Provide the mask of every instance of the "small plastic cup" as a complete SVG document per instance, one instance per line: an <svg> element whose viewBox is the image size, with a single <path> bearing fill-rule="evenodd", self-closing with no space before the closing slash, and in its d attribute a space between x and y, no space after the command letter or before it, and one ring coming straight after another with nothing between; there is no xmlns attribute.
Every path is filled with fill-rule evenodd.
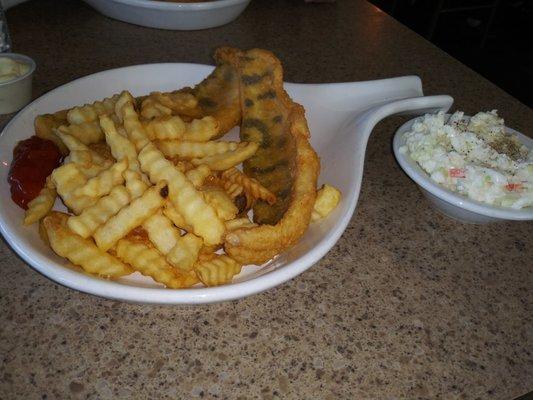
<svg viewBox="0 0 533 400"><path fill-rule="evenodd" d="M13 53L0 53L0 57L12 58L15 61L27 64L30 68L27 73L12 80L0 83L0 114L7 114L15 112L19 110L30 102L32 97L32 81L34 72L36 68L35 62L30 58L24 55Z"/></svg>

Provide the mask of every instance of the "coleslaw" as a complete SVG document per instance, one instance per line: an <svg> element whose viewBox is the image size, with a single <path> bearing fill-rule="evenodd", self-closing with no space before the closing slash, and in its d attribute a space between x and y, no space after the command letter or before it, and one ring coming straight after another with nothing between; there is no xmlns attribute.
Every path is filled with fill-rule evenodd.
<svg viewBox="0 0 533 400"><path fill-rule="evenodd" d="M405 145L400 148L400 152L409 155L429 175L432 180L448 189L475 200L489 204L517 209L533 206L533 152L525 146L514 136L506 133L503 119L498 116L497 110L487 112L480 112L472 117L465 117L463 112L459 111L448 117L442 112L435 114L427 114L417 120L409 131L405 133Z"/></svg>

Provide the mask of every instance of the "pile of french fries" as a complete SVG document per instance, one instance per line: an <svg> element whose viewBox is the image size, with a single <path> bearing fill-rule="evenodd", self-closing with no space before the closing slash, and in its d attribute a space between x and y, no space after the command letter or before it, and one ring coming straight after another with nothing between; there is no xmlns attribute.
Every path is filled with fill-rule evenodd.
<svg viewBox="0 0 533 400"><path fill-rule="evenodd" d="M28 225L40 221L40 233L55 252L88 273L108 278L117 278L137 271L170 288L186 288L201 282L208 287L228 283L241 271L242 266L221 251L224 237L231 230L256 226L247 215L255 200L261 199L271 204L276 203L276 196L236 167L256 152L258 145L252 142L232 142L213 139L220 134L217 121L209 116L198 119L188 119L175 115L153 94L139 103L128 91L103 100L71 109L66 114L67 124L52 129L54 141L69 153L64 163L53 171L39 195L31 201L25 215L24 224ZM319 190L312 219L317 220L329 214L341 199L338 190L327 185ZM58 195L72 214L51 211Z"/></svg>

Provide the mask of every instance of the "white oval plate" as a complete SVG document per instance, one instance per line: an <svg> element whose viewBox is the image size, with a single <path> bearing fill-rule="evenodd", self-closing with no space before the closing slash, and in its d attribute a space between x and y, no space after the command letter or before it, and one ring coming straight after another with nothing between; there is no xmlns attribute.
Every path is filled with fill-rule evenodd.
<svg viewBox="0 0 533 400"><path fill-rule="evenodd" d="M91 6L104 15L122 21L142 26L162 29L177 30L191 30L211 28L226 24L236 19L249 4L251 0L218 0L203 2L184 3L147 0L84 0Z"/></svg>
<svg viewBox="0 0 533 400"><path fill-rule="evenodd" d="M33 123L35 116L94 101L126 89L136 96L155 91L167 91L196 84L211 72L213 67L204 65L165 63L133 66L100 72L68 83L47 93L30 104L11 120L0 135L0 231L11 246L33 268L60 284L84 292L108 298L141 303L194 304L216 302L244 297L276 286L300 274L322 258L342 235L353 214L360 190L366 142L374 125L388 115L401 112L422 113L449 109L454 99L448 96L422 97L421 83L419 77L405 77L365 82L309 85L299 84L286 84L286 89L294 100L304 105L312 136L312 144L321 158L321 170L320 183L327 182L339 188L343 194L343 199L335 211L323 222L311 225L301 241L289 250L262 266L246 266L231 284L212 288L198 287L176 290L164 288L151 279L136 273L113 282L87 275L58 256L39 238L37 225L26 227L22 225L23 211L11 201L7 177L12 158L12 151L17 142L34 134ZM238 129L234 128L227 137L238 137Z"/></svg>

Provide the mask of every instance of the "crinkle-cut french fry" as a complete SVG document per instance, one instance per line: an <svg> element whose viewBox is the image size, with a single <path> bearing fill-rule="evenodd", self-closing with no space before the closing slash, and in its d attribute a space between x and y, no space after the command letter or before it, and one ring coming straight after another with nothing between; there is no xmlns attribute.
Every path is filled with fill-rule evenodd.
<svg viewBox="0 0 533 400"><path fill-rule="evenodd" d="M62 126L55 131L57 135L62 141L69 150L70 151L88 151L91 155L91 161L96 164L101 165L105 165L108 161L108 160L89 148L86 144L83 143L78 139L72 136L65 130L66 128Z"/></svg>
<svg viewBox="0 0 533 400"><path fill-rule="evenodd" d="M93 197L85 196L66 196L68 198L62 197L63 201L67 206L74 214L78 215L85 209L95 204L98 199Z"/></svg>
<svg viewBox="0 0 533 400"><path fill-rule="evenodd" d="M166 256L168 262L178 269L185 271L191 271L198 258L200 249L202 248L203 240L191 233L188 233L179 238L176 244Z"/></svg>
<svg viewBox="0 0 533 400"><path fill-rule="evenodd" d="M123 126L119 126L116 128L118 133L122 136L126 138L127 138L127 133Z"/></svg>
<svg viewBox="0 0 533 400"><path fill-rule="evenodd" d="M123 174L125 181L125 185L130 194L133 199L140 197L147 189L150 186L144 181L148 178L143 179L144 175L139 172L129 170L125 170Z"/></svg>
<svg viewBox="0 0 533 400"><path fill-rule="evenodd" d="M133 105L135 104L135 100L131 93L127 91L122 91L119 96L114 108L117 121L119 125L123 124L123 120L122 107L127 103Z"/></svg>
<svg viewBox="0 0 533 400"><path fill-rule="evenodd" d="M151 142L140 151L138 156L142 170L146 172L149 176L150 180L154 183L164 180L168 181L169 189L169 198L178 212L183 216L187 224L192 226L193 232L198 236L202 237L207 244L216 244L221 242L224 231L224 227L222 222L218 217L215 211L204 199L201 193L196 190L191 182L169 161L164 156Z"/></svg>
<svg viewBox="0 0 533 400"><path fill-rule="evenodd" d="M244 218L238 218L226 221L225 226L227 231L230 231L242 228L249 228L257 226L259 226L251 221L246 217L242 217Z"/></svg>
<svg viewBox="0 0 533 400"><path fill-rule="evenodd" d="M244 188L240 185L234 182L229 182L225 181L223 187L227 194L232 198L235 198L242 194L244 190Z"/></svg>
<svg viewBox="0 0 533 400"><path fill-rule="evenodd" d="M181 236L180 232L166 216L161 212L157 212L157 213L148 218L143 222L142 226L148 234L149 239L160 252L165 255L169 253L176 245Z"/></svg>
<svg viewBox="0 0 533 400"><path fill-rule="evenodd" d="M128 168L133 171L140 171L140 167L137 158L137 152L133 143L127 138L118 133L115 124L112 119L107 116L102 116L100 119L100 125L105 135L105 139L111 150L112 155L117 160L128 159Z"/></svg>
<svg viewBox="0 0 533 400"><path fill-rule="evenodd" d="M222 187L231 198L235 198L242 194L244 190L244 188L240 185L238 183L226 181L222 181L224 182Z"/></svg>
<svg viewBox="0 0 533 400"><path fill-rule="evenodd" d="M249 177L237 169L238 168L233 167L223 172L220 179L240 184L246 192L250 193L255 199L259 199L264 200L270 204L274 204L276 201L276 197L274 193L273 193L262 185L256 180Z"/></svg>
<svg viewBox="0 0 533 400"><path fill-rule="evenodd" d="M126 102L122 107L120 111L122 116L124 127L127 133L129 140L134 144L137 151L140 151L146 144L151 143L142 125L139 120L138 114L135 110L132 102Z"/></svg>
<svg viewBox="0 0 533 400"><path fill-rule="evenodd" d="M206 179L211 173L211 170L205 165L201 165L197 167L186 172L185 171L185 175L193 185L197 188L201 187Z"/></svg>
<svg viewBox="0 0 533 400"><path fill-rule="evenodd" d="M313 210L311 216L311 221L314 222L326 217L328 215L333 211L340 201L341 197L341 192L334 187L327 184L324 184L322 188L317 191L317 196L315 201Z"/></svg>
<svg viewBox="0 0 533 400"><path fill-rule="evenodd" d="M44 218L40 220L38 226L38 232L39 236L43 241L46 245L50 246L50 244L46 230L44 226Z"/></svg>
<svg viewBox="0 0 533 400"><path fill-rule="evenodd" d="M214 117L210 116L206 116L198 119L194 119L188 123L186 123L187 128L181 140L200 141L207 141L218 135L220 132L220 127L218 121Z"/></svg>
<svg viewBox="0 0 533 400"><path fill-rule="evenodd" d="M200 250L199 257L200 262L201 261L206 260L209 256L217 256L216 251L222 249L222 245L203 245ZM204 258L200 261L200 256Z"/></svg>
<svg viewBox="0 0 533 400"><path fill-rule="evenodd" d="M63 201L75 214L79 214L86 208L94 204L98 199L87 196L75 196L73 191L87 182L87 178L81 171L79 167L72 163L68 163L57 168L52 172L51 177L52 182L55 187L57 192L61 197Z"/></svg>
<svg viewBox="0 0 533 400"><path fill-rule="evenodd" d="M43 224L49 243L55 253L67 259L74 264L79 266L88 273L95 274L104 277L114 278L130 274L132 271L129 267L113 256L101 250L89 239L85 239L70 230L67 226L68 215L57 212L53 212L43 219Z"/></svg>
<svg viewBox="0 0 533 400"><path fill-rule="evenodd" d="M225 284L231 282L234 276L240 273L242 266L231 258L225 255L219 255L210 260L197 263L194 268L198 277L205 286L215 286Z"/></svg>
<svg viewBox="0 0 533 400"><path fill-rule="evenodd" d="M199 119L195 119L190 122L184 122L180 116L165 115L154 119L144 124L148 136L153 140L181 140L197 142L204 142L209 140L217 135L219 131L219 126L217 120L210 116Z"/></svg>
<svg viewBox="0 0 533 400"><path fill-rule="evenodd" d="M116 248L117 257L129 264L137 271L146 276L152 277L156 282L164 284L167 288L184 288L192 286L198 282L191 274L182 274L169 264L161 254L154 248L149 247L145 244L131 241L126 238L118 241Z"/></svg>
<svg viewBox="0 0 533 400"><path fill-rule="evenodd" d="M123 173L128 167L128 159L124 159L116 163L109 168L103 171L96 176L88 180L85 184L74 191L74 196L82 196L99 197L109 194L114 187L123 183L124 181Z"/></svg>
<svg viewBox="0 0 533 400"><path fill-rule="evenodd" d="M217 253L211 252L206 251L204 252L201 250L198 257L197 263L202 263L208 261L210 261L217 257L218 255ZM193 271L195 271L194 269L193 267Z"/></svg>
<svg viewBox="0 0 533 400"><path fill-rule="evenodd" d="M120 134L113 120L106 116L100 118L100 123L105 134L106 140L111 150L113 157L119 160L126 158L128 161L128 170L123 173L126 182L126 186L130 192L133 198L139 197L145 191L148 186L149 180L141 171L139 162L137 158L137 152L134 144L127 138L127 134L124 127L119 128L125 132Z"/></svg>
<svg viewBox="0 0 533 400"><path fill-rule="evenodd" d="M89 122L96 121L100 115L109 114L113 113L116 101L117 101L119 97L118 93L114 95L104 99L100 101L96 101L91 104L87 104L82 106L75 107L69 110L67 114L67 119L70 124L80 124Z"/></svg>
<svg viewBox="0 0 533 400"><path fill-rule="evenodd" d="M146 119L159 118L157 117L169 116L172 114L172 110L170 108L166 107L158 102L152 98L148 97L142 102L141 109L141 116Z"/></svg>
<svg viewBox="0 0 533 400"><path fill-rule="evenodd" d="M189 270L188 272L180 271L181 274L184 278L186 283L186 287L190 287L195 285L196 284L200 283L200 281L194 269Z"/></svg>
<svg viewBox="0 0 533 400"><path fill-rule="evenodd" d="M244 209L246 210L250 210L254 206L255 200L256 199L247 192L245 192L245 196L246 202Z"/></svg>
<svg viewBox="0 0 533 400"><path fill-rule="evenodd" d="M218 171L226 170L239 164L254 155L257 150L259 145L254 142L240 142L237 148L234 150L219 154L212 155L201 158L195 158L190 161L195 165L199 165L204 164L208 166L213 170Z"/></svg>
<svg viewBox="0 0 533 400"><path fill-rule="evenodd" d="M167 157L178 157L185 159L201 158L214 155L221 154L236 150L239 144L238 142L212 141L204 142L179 141L173 140L163 140L155 142L160 151Z"/></svg>
<svg viewBox="0 0 533 400"><path fill-rule="evenodd" d="M198 101L195 96L190 93L178 91L176 92L169 92L165 93L157 92L152 92L149 97L153 99L164 106L169 108L174 111L178 114L185 112L185 114L187 110L195 109L198 105Z"/></svg>
<svg viewBox="0 0 533 400"><path fill-rule="evenodd" d="M57 194L55 187L52 181L51 176L47 177L45 186L41 190L37 197L36 197L28 203L28 207L25 212L24 225L30 225L38 221L48 214L48 213L52 208L54 204Z"/></svg>
<svg viewBox="0 0 533 400"><path fill-rule="evenodd" d="M36 117L34 122L35 130L36 135L41 138L53 141L58 147L63 155L67 154L68 150L59 137L58 138L54 132L59 126L69 123L66 118L68 110L62 110L51 114L43 114Z"/></svg>
<svg viewBox="0 0 533 400"><path fill-rule="evenodd" d="M142 243L150 247L154 247L148 236L148 234L141 224L140 226L136 227L125 236L125 239L132 241L136 243Z"/></svg>
<svg viewBox="0 0 533 400"><path fill-rule="evenodd" d="M103 171L110 167L112 163L111 161L106 160L105 164L100 165L92 163L88 164L90 165L78 164L83 174L89 179L94 177L101 173Z"/></svg>
<svg viewBox="0 0 533 400"><path fill-rule="evenodd" d="M213 189L211 190L206 190L202 191L203 195L207 202L209 204L214 208L219 218L224 221L227 221L235 218L239 211L229 196L224 190Z"/></svg>
<svg viewBox="0 0 533 400"><path fill-rule="evenodd" d="M123 208L115 215L102 225L98 227L93 236L98 247L103 250L106 251L115 245L117 241L127 235L133 229L143 223L143 221L155 213L158 209L162 207L164 201L163 192L165 192L166 181L160 181L156 186L152 186L144 192L142 196L134 200L127 206Z"/></svg>
<svg viewBox="0 0 533 400"><path fill-rule="evenodd" d="M184 160L179 160L179 158L175 157L174 158L170 158L170 159L176 167L179 170L184 173L185 173L197 167L188 161Z"/></svg>
<svg viewBox="0 0 533 400"><path fill-rule="evenodd" d="M100 142L104 139L104 135L97 121L93 121L89 122L85 122L80 124L72 124L65 126L61 126L61 131L70 135L76 138L83 143L88 145L89 144Z"/></svg>
<svg viewBox="0 0 533 400"><path fill-rule="evenodd" d="M157 117L144 123L144 126L148 136L152 140L178 140L183 138L183 135L186 129L186 123L178 116L166 115L161 117Z"/></svg>
<svg viewBox="0 0 533 400"><path fill-rule="evenodd" d="M108 162L110 162L110 165L114 163L116 161L112 155L111 150L107 143L104 141L99 141L101 142L91 144L87 146L91 149L91 150L99 155L103 158Z"/></svg>
<svg viewBox="0 0 533 400"><path fill-rule="evenodd" d="M78 165L78 166L82 168L86 168L91 167L92 163L92 157L90 152L86 150L74 150L69 153L67 158L65 160L66 163L71 162Z"/></svg>
<svg viewBox="0 0 533 400"><path fill-rule="evenodd" d="M164 206L163 210L163 214L169 219L179 228L188 232L194 229L186 222L184 217L178 212L171 202L167 199Z"/></svg>
<svg viewBox="0 0 533 400"><path fill-rule="evenodd" d="M80 215L76 216L70 216L67 223L68 227L83 238L87 238L93 234L96 229L110 218L116 214L131 201L131 197L127 189L123 186L115 186L107 196L102 197L93 205L82 211Z"/></svg>
<svg viewBox="0 0 533 400"><path fill-rule="evenodd" d="M232 182L228 180L224 180L214 175L210 175L207 180L203 183L208 186L214 186L222 188L231 198L235 198L240 195L244 192L244 188L239 184L235 182Z"/></svg>

